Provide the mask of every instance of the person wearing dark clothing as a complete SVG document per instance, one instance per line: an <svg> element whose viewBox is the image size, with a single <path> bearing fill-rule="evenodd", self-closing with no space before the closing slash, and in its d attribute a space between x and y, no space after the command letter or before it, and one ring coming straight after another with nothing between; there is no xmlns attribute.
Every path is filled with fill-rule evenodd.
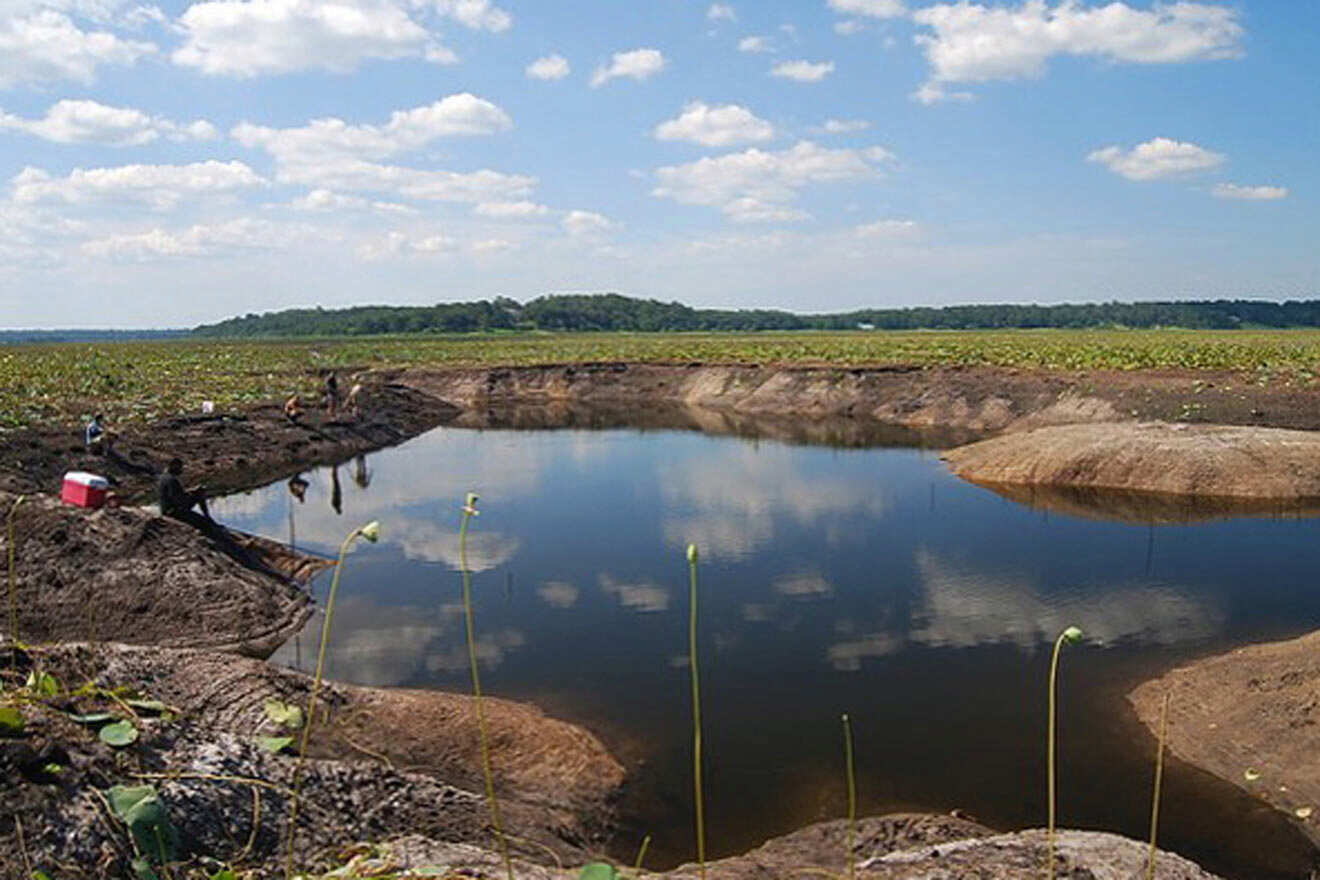
<svg viewBox="0 0 1320 880"><path fill-rule="evenodd" d="M86 450L90 453L100 455L114 451L111 448L114 437L104 426L104 416L98 412L85 427L84 440Z"/></svg>
<svg viewBox="0 0 1320 880"><path fill-rule="evenodd" d="M199 529L208 530L216 525L209 512L203 490L199 489L191 491L185 489L180 479L184 465L181 459L173 458L158 480L159 503L162 515L190 524ZM199 509L200 513L193 511L194 506Z"/></svg>
<svg viewBox="0 0 1320 880"><path fill-rule="evenodd" d="M325 378L324 389L324 395L327 417L331 419L336 418L340 401L337 378L334 371L330 371Z"/></svg>

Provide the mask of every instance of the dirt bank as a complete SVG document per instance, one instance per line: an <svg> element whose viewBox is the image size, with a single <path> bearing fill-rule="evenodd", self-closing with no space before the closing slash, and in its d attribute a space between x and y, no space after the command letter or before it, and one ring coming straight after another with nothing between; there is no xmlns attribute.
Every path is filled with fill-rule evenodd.
<svg viewBox="0 0 1320 880"><path fill-rule="evenodd" d="M178 860L194 862L204 856L270 874L279 870L296 757L260 748L257 736L288 733L268 717L266 700L305 706L310 678L253 660L202 652L116 646L65 645L25 654L5 685L11 689L34 667L56 677L60 695L20 703L27 725L21 736L0 740L0 772L12 794L0 806L0 862L21 864L17 819L24 824L23 846L38 865L102 865L101 877L126 874L126 848L91 791L117 784L154 784L180 837ZM304 799L297 842L300 864L328 868L345 845L413 833L438 841L492 844L479 772L476 719L471 698L431 692L380 690L331 684L326 686L303 777ZM595 738L582 729L546 717L533 707L491 698L485 703L496 784L508 832L520 839L515 849L535 862L583 861L600 847L609 824L611 798L624 771ZM123 717L133 705L108 696L112 692L160 701L133 718L141 737L118 751L96 739L94 724L78 723L75 715L107 710Z"/></svg>
<svg viewBox="0 0 1320 880"><path fill-rule="evenodd" d="M1320 754L1317 750L1317 724L1320 720L1320 631L1287 641L1251 646L1184 665L1136 688L1128 697L1140 718L1153 732L1157 729L1163 695L1170 695L1168 746L1171 753L1235 784L1292 817L1311 839L1320 845Z"/></svg>
<svg viewBox="0 0 1320 880"><path fill-rule="evenodd" d="M82 426L72 423L12 432L0 436L0 491L57 493L64 471L83 470L108 476L128 500L149 500L153 497L155 477L175 455L186 459L185 482L204 484L210 494L250 489L319 465L338 463L358 454L401 442L454 418L457 409L375 375L366 378L365 409L361 419L328 420L321 409L309 408L297 425L284 418L281 401L269 401L240 412L179 416L146 426L107 426L120 433L111 456L91 455L82 448Z"/></svg>
<svg viewBox="0 0 1320 880"><path fill-rule="evenodd" d="M242 490L401 441L436 426L456 421L475 426L501 423L517 405L522 426L616 425L697 427L804 442L861 445L875 440L945 447L1001 433L1018 432L1049 425L1144 420L1320 429L1320 391L1289 384L1262 384L1253 376L1207 371L1052 371L981 367L831 367L722 364L675 365L602 363L528 367L380 369L366 374L366 410L362 420L327 421L319 411L309 410L301 426L288 423L277 400L213 416L180 416L147 426L124 426L113 458L87 455L81 447L81 426L72 422L5 433L0 441L0 490L54 492L64 471L78 469L108 474L129 497L150 495L154 473L174 454L188 458L188 480L206 484L214 492Z"/></svg>
<svg viewBox="0 0 1320 880"><path fill-rule="evenodd" d="M94 512L66 505L50 495L27 497L14 515L16 605L19 639L31 643L83 640L113 640L173 647L200 647L264 657L302 628L310 614L309 599L301 584L327 562L265 542L244 547L224 543L189 526L139 508L102 509ZM17 496L0 491L0 517L9 515ZM7 534L0 527L0 559L8 560Z"/></svg>
<svg viewBox="0 0 1320 880"><path fill-rule="evenodd" d="M1309 502L1320 498L1320 432L1232 426L1126 422L1051 427L993 438L948 451L944 457L954 474L981 485L1028 485L1061 486L1219 499Z"/></svg>
<svg viewBox="0 0 1320 880"><path fill-rule="evenodd" d="M1250 499L1161 494L1145 492L1101 489L1088 486L1068 486L996 484L986 483L984 487L1013 502L1034 509L1089 519L1147 525L1188 524L1226 518L1249 517L1280 519L1320 517L1320 501L1313 499Z"/></svg>

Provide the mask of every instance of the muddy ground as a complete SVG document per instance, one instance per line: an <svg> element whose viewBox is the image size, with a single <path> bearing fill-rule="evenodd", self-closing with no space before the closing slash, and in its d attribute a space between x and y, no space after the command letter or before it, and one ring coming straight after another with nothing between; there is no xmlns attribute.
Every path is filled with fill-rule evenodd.
<svg viewBox="0 0 1320 880"><path fill-rule="evenodd" d="M31 643L108 640L174 647L201 647L264 658L301 629L312 612L304 583L330 561L293 553L280 545L222 532L207 533L142 508L126 507L88 511L63 504L50 494L26 497L14 513L14 619L19 640ZM19 496L0 491L0 510L9 515ZM0 559L8 560L8 533L0 528ZM11 620L6 614L4 630L8 636Z"/></svg>
<svg viewBox="0 0 1320 880"><path fill-rule="evenodd" d="M944 447L992 436L1060 425L1149 420L1320 429L1320 394L1308 388L1254 382L1253 377L1207 372L1061 373L988 368L858 369L759 366L598 364L514 369L381 371L369 377L368 412L359 420L328 421L315 411L291 425L275 401L240 413L177 417L148 427L125 426L110 458L84 453L78 424L55 425L4 434L0 455L0 491L54 493L66 469L105 473L125 500L149 499L159 467L176 454L188 459L187 480L218 492L250 488L407 439L442 423L477 427L650 426L769 436L795 442L865 445L889 442ZM71 680L110 673L187 705L183 722L145 719L138 753L112 752L71 721L34 719L28 737L4 743L2 772L36 792L44 817L19 845L17 822L0 824L8 863L42 847L112 876L125 855L125 841L88 789L168 767L176 778L159 781L163 792L189 816L197 848L274 865L280 837L268 817L286 813L289 760L252 745L265 695L305 692L297 677L254 662L194 654L164 665L133 648L83 657L86 648L67 647L48 656ZM27 508L43 537L19 557L40 563L42 573L25 575L23 635L34 640L141 638L162 618L159 634L204 631L221 635L211 643L158 639L161 644L207 644L257 654L305 612L301 595L270 574L255 582L213 552L175 534L180 527L140 510L79 514L73 528L54 523L58 503L46 496ZM459 844L490 845L473 764L470 717L456 696L332 687L332 717L307 773L308 799L329 807L307 812L299 855L319 865L335 861L328 841L385 840L407 829L451 854ZM578 862L595 850L608 824L608 804L618 780L610 756L594 752L591 735L565 724L549 753L529 745L528 734L559 723L507 703L510 720L500 735L509 826L529 842L519 852L531 863ZM943 847L872 849L863 872L876 877L1025 877L1040 860L1040 840L1029 833ZM1140 846L1114 837L1078 833L1062 850L1070 861L1059 876L1129 877L1140 871ZM790 876L813 850L805 844L788 861L760 863L760 850L724 866L739 876ZM88 578L124 594L122 603L87 602ZM1309 722L1288 722L1274 736L1310 743ZM1169 861L1159 876L1204 877L1193 865ZM1188 744L1179 756L1233 777ZM187 573L183 590L160 589L177 570ZM274 780L274 788L232 783L235 777ZM220 598L203 595L195 586L224 582ZM69 622L90 613L97 623L90 632ZM491 856L488 848L467 853L478 861ZM52 782L52 765L72 768Z"/></svg>
<svg viewBox="0 0 1320 880"><path fill-rule="evenodd" d="M12 688L34 669L55 677L59 693L23 702L26 730L0 740L0 770L7 794L0 802L0 864L19 865L25 857L54 876L124 876L130 848L92 790L143 783L157 787L179 836L178 862L199 866L203 857L272 875L279 871L297 757L287 751L275 754L262 747L257 738L292 733L271 718L266 702L306 707L311 678L258 661L205 652L72 643L20 653L16 666L4 649L2 673ZM441 693L374 689L328 684L322 691L301 784L304 797L295 849L300 866L329 868L343 846L413 833L435 840L493 845L483 790L475 711L471 697ZM591 734L524 705L490 698L484 702L494 777L506 831L519 839L514 849L535 862L584 861L604 846L611 798L623 780L623 769ZM131 719L141 734L137 741L116 750L97 738L99 724L77 721L100 711ZM149 710L131 698L159 701Z"/></svg>
<svg viewBox="0 0 1320 880"><path fill-rule="evenodd" d="M1291 640L1250 646L1183 665L1135 689L1128 697L1140 718L1154 734L1158 729L1161 704L1166 693L1169 697L1168 748L1173 755L1216 774L1288 814L1313 841L1320 845L1320 631Z"/></svg>
<svg viewBox="0 0 1320 880"><path fill-rule="evenodd" d="M320 411L309 410L300 426L286 421L276 400L241 412L175 417L150 426L122 426L114 457L87 455L81 446L81 426L73 423L7 432L0 448L0 489L17 492L56 492L63 472L77 468L108 475L128 499L150 498L155 473L175 454L187 459L186 479L217 492L244 490L400 441L451 421L471 426L552 427L621 424L756 433L793 441L858 445L878 439L945 448L1000 433L1022 431L1048 425L1143 420L1320 429L1320 390L1286 383L1261 384L1251 375L1206 371L1060 372L995 368L856 368L692 364L684 366L612 363L518 368L381 370L368 375L367 408L361 420L327 420Z"/></svg>

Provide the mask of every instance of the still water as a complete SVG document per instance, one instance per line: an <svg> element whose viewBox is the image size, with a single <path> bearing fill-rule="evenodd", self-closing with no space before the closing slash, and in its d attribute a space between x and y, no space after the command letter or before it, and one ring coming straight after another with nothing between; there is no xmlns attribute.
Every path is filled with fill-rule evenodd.
<svg viewBox="0 0 1320 880"><path fill-rule="evenodd" d="M651 868L692 857L685 545L701 548L701 624L708 837L713 855L736 853L808 822L844 814L841 712L854 719L860 812L959 809L996 828L1044 824L1045 683L1051 639L1067 625L1081 626L1088 642L1066 650L1061 676L1060 824L1146 835L1154 744L1123 702L1127 688L1177 662L1253 641L1320 628L1320 520L1262 516L1151 526L1024 506L951 477L933 452L907 448L839 449L671 430L527 431L440 429L395 448L306 475L302 500L284 483L217 502L212 510L233 526L332 555L349 529L378 518L383 541L356 548L343 578L329 665L331 677L364 684L464 690L468 683L457 568L459 508L467 490L482 494L469 544L484 685L492 694L530 701L596 731L633 771L617 855L628 860L644 833L653 834ZM1313 850L1284 820L1234 788L1174 761L1166 778L1160 842L1230 878L1306 877ZM307 669L313 659L316 621L274 659Z"/></svg>

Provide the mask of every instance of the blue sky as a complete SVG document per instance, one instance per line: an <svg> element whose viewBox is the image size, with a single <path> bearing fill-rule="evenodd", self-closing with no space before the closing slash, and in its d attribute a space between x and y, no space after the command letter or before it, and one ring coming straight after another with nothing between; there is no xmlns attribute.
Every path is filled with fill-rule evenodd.
<svg viewBox="0 0 1320 880"><path fill-rule="evenodd" d="M0 326L177 326L284 306L413 303L603 289L711 306L765 306L807 311L895 305L1237 296L1282 299L1320 295L1317 210L1320 5L1312 2L1154 3L1087 2L933 3L922 0L763 0L752 2L573 0L231 0L139 6L138 0L0 0L0 289Z"/></svg>

